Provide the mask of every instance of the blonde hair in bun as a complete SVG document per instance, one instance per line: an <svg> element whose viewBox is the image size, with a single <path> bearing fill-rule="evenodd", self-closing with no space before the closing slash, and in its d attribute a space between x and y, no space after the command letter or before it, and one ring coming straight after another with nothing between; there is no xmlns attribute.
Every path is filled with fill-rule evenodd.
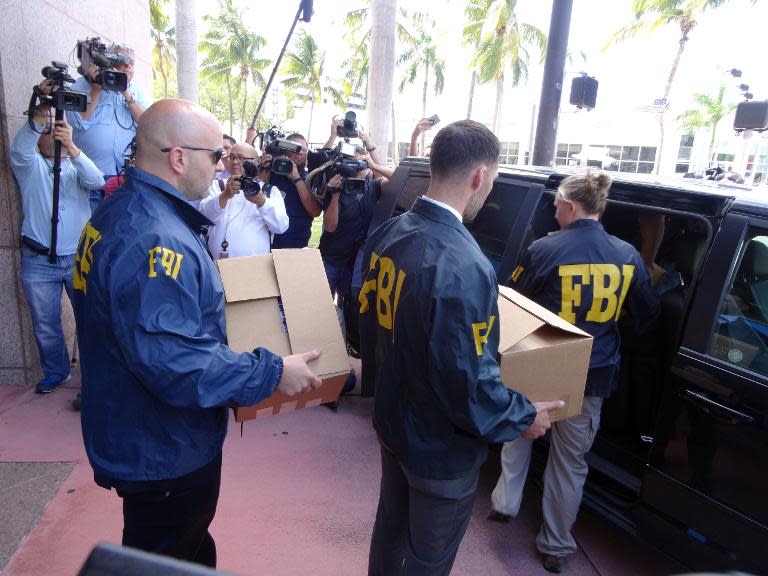
<svg viewBox="0 0 768 576"><path fill-rule="evenodd" d="M612 179L607 173L603 172L594 173L587 169L586 174L567 177L558 188L557 194L563 201L579 203L588 214L602 214L605 209Z"/></svg>

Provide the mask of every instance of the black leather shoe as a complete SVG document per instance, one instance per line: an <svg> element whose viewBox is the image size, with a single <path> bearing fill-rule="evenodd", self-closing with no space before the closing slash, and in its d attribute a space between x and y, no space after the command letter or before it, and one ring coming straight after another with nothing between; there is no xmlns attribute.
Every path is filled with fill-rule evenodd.
<svg viewBox="0 0 768 576"><path fill-rule="evenodd" d="M495 522L502 523L508 523L512 520L512 516L502 513L492 508L488 515L488 519Z"/></svg>
<svg viewBox="0 0 768 576"><path fill-rule="evenodd" d="M565 562L565 557L560 557L548 555L544 555L543 566L548 572L555 573L561 573Z"/></svg>

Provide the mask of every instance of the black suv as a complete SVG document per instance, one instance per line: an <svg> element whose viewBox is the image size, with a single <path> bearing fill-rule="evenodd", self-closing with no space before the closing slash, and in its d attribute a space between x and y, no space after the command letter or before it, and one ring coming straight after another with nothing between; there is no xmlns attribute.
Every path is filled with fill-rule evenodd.
<svg viewBox="0 0 768 576"><path fill-rule="evenodd" d="M744 192L681 182L671 184L627 178L616 173L603 223L608 232L635 245L643 253L651 245L656 265L666 272L659 287L663 311L653 332L641 337L622 327L622 378L618 392L604 404L601 430L588 459L590 471L583 502L616 523L650 541L693 568L719 569L734 568L768 574L768 494L768 434L768 199L761 202L756 191ZM552 200L558 184L569 174L568 170L501 168L489 199L468 228L496 268L501 284L507 282L529 243L557 228ZM407 158L398 167L373 219L372 229L385 220L409 209L416 197L425 193L429 183L428 163L423 159Z"/></svg>

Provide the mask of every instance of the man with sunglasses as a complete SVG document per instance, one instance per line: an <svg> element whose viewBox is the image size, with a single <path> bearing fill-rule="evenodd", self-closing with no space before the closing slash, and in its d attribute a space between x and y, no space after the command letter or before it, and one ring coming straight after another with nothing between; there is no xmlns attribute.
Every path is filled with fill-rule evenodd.
<svg viewBox="0 0 768 576"><path fill-rule="evenodd" d="M286 139L302 146L300 151L284 153L286 157L292 161L292 172L287 176L272 174L270 182L278 186L285 194L285 203L290 222L289 228L283 233L274 235L272 249L295 248L303 248L308 245L311 235L311 229L314 218L320 215L322 211L321 205L317 198L310 192L304 180L308 174L306 169L308 149L308 144L304 136L298 133L289 134Z"/></svg>
<svg viewBox="0 0 768 576"><path fill-rule="evenodd" d="M97 484L108 489L115 488L123 503L125 545L215 567L217 550L208 528L216 512L221 475L221 450L227 430L228 407L254 405L277 390L291 396L321 384L306 364L320 356L317 350L282 358L261 347L250 353L234 353L226 344L223 289L219 275L200 235L201 228L212 223L189 203L206 196L216 170L221 168L221 132L214 115L185 100L162 100L147 109L138 128L135 167L127 168L125 184L109 198L86 225L76 252L73 279L82 371L82 425L84 442Z"/></svg>
<svg viewBox="0 0 768 576"><path fill-rule="evenodd" d="M282 193L276 186L269 188L264 184L269 178L268 162L272 159L267 155L260 161L254 147L245 143L239 143L232 146L229 157L230 176L227 180L223 191L219 194L208 196L199 205L200 212L214 223L215 227L209 232L208 243L209 249L214 258L238 257L269 253L272 234L280 234L288 229L289 221ZM259 165L258 182L259 190L243 191L240 178L244 173L243 166L247 161Z"/></svg>

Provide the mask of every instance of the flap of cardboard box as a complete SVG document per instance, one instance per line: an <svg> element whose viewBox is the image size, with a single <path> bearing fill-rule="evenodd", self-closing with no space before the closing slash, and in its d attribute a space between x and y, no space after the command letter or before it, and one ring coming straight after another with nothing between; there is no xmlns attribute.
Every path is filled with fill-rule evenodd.
<svg viewBox="0 0 768 576"><path fill-rule="evenodd" d="M504 352L546 324L546 323L539 318L527 312L526 310L510 300L500 293L498 300L500 329L499 352Z"/></svg>
<svg viewBox="0 0 768 576"><path fill-rule="evenodd" d="M349 361L327 279L318 250L308 248L276 250L272 253L279 291L283 305L292 353L299 353L318 348L322 351L321 357L309 364L313 371L319 376L350 370Z"/></svg>
<svg viewBox="0 0 768 576"><path fill-rule="evenodd" d="M505 299L532 315L542 322L553 326L561 330L585 337L591 337L590 335L536 303L510 288L504 286L500 286L499 305L500 311L500 315L504 316L501 311L501 303ZM503 321L501 325L502 330L504 328L504 324L509 322ZM511 345L520 340L522 338L517 338ZM502 351L506 349L500 345L499 349ZM505 310L509 310L509 306L505 306Z"/></svg>
<svg viewBox="0 0 768 576"><path fill-rule="evenodd" d="M253 300L280 296L280 291L278 285L272 253L263 255L251 256L232 259L222 259L216 261L225 289L226 302L238 302L246 300Z"/></svg>

